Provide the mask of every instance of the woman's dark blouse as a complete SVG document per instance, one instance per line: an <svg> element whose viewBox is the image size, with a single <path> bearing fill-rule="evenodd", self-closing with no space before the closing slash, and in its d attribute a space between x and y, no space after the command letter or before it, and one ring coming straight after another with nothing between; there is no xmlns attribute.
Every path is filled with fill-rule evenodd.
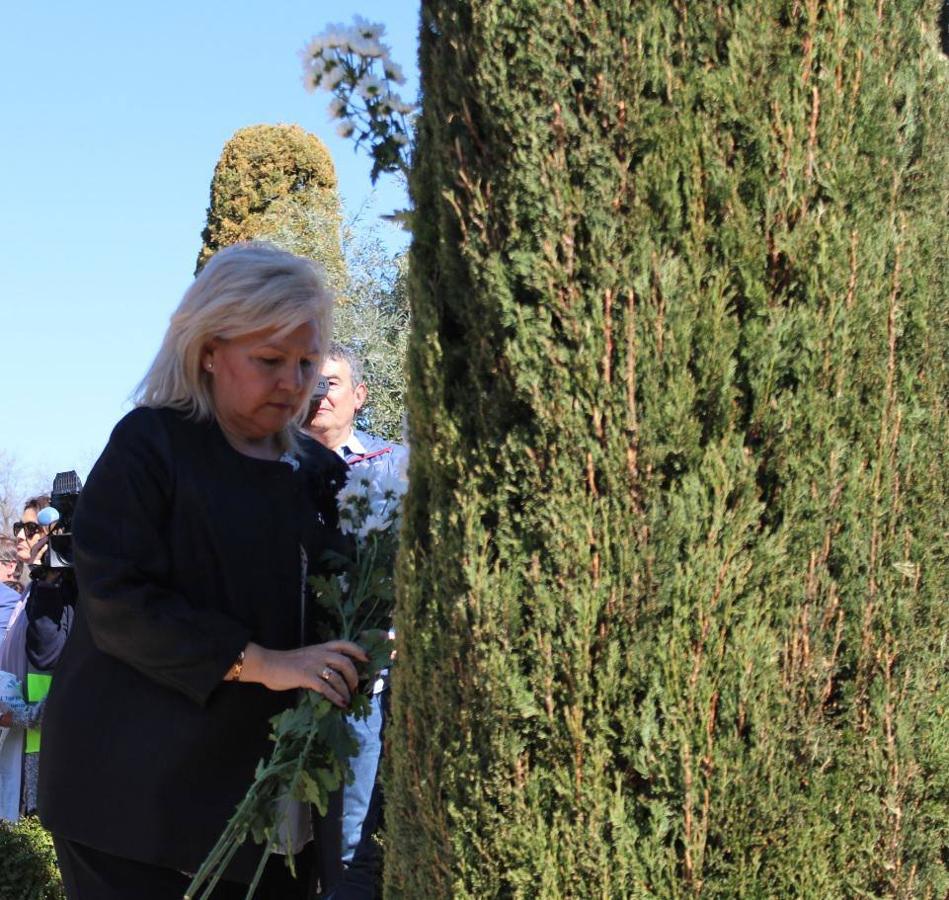
<svg viewBox="0 0 949 900"><path fill-rule="evenodd" d="M118 856L194 872L248 788L257 762L269 754L269 719L295 702L295 692L273 692L257 684L222 683L222 678L249 640L275 650L299 647L311 624L301 620L301 545L313 567L327 546L338 541L334 497L346 474L336 455L310 441L298 471L286 463L255 460L232 449L215 423L198 424L171 410L138 408L119 422L80 496L72 528L79 595L74 626L55 674L43 722L39 799L42 822L56 834ZM230 873L248 879L259 856L259 849L245 848Z"/></svg>

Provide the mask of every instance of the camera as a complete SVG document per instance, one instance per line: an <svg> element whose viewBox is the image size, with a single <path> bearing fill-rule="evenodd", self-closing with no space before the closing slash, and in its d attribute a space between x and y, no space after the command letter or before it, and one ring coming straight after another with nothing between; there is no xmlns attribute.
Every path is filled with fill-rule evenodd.
<svg viewBox="0 0 949 900"><path fill-rule="evenodd" d="M73 566L73 544L72 537L73 519L82 484L75 471L57 473L50 494L50 505L38 512L36 521L47 529L47 542L39 563L30 567L31 583L26 597L25 614L27 621L25 644L27 660L34 669L41 672L51 672L56 665L71 627L77 595L77 588Z"/></svg>
<svg viewBox="0 0 949 900"><path fill-rule="evenodd" d="M329 387L327 379L320 374L314 387L310 400L306 420L306 424L310 423L318 410L322 401L329 392Z"/></svg>
<svg viewBox="0 0 949 900"><path fill-rule="evenodd" d="M47 527L49 535L46 549L37 568L51 570L71 569L73 564L72 523L75 508L83 485L75 471L60 472L55 476L50 496L50 505L39 512L37 519L38 523Z"/></svg>
<svg viewBox="0 0 949 900"><path fill-rule="evenodd" d="M325 398L329 391L329 387L327 379L322 375L320 375L314 387L313 393L311 398L311 402L320 403L324 397Z"/></svg>

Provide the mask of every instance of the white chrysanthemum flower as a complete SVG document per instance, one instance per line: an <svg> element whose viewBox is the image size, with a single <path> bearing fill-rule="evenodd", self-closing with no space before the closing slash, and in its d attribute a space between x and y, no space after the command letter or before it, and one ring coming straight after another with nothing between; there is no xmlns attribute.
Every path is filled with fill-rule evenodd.
<svg viewBox="0 0 949 900"><path fill-rule="evenodd" d="M379 515L375 513L371 513L366 518L362 525L357 532L357 537L364 538L370 534L376 532L382 532L388 529L392 523L392 518L384 515Z"/></svg>
<svg viewBox="0 0 949 900"><path fill-rule="evenodd" d="M347 45L350 51L365 60L378 59L386 56L387 48L375 39L364 38L361 34L353 32L347 37Z"/></svg>
<svg viewBox="0 0 949 900"><path fill-rule="evenodd" d="M345 27L340 29L338 36L339 40L338 47L346 52L356 52L356 48L361 44L362 38L357 30L349 27Z"/></svg>
<svg viewBox="0 0 949 900"><path fill-rule="evenodd" d="M322 55L323 52L327 45L323 35L318 35L311 39L300 52L301 57L307 60L311 60Z"/></svg>
<svg viewBox="0 0 949 900"><path fill-rule="evenodd" d="M383 35L385 31L385 27L383 24L370 22L356 13L353 17L354 28L364 37L368 39L377 39Z"/></svg>
<svg viewBox="0 0 949 900"><path fill-rule="evenodd" d="M405 134L398 132L394 132L389 136L391 140L395 143L400 146L404 146L408 144L408 138Z"/></svg>
<svg viewBox="0 0 949 900"><path fill-rule="evenodd" d="M319 76L317 73L317 64L309 54L308 48L304 48L299 53L302 70L302 79L305 89L309 92L313 92L319 84Z"/></svg>
<svg viewBox="0 0 949 900"><path fill-rule="evenodd" d="M348 107L346 101L339 97L334 97L329 104L328 108L331 119L343 119Z"/></svg>
<svg viewBox="0 0 949 900"><path fill-rule="evenodd" d="M336 132L340 137L345 139L351 137L355 129L354 123L348 119L343 119L337 127Z"/></svg>
<svg viewBox="0 0 949 900"><path fill-rule="evenodd" d="M347 509L340 510L339 525L340 531L344 534L350 534L355 531L355 527L353 519L352 511Z"/></svg>
<svg viewBox="0 0 949 900"><path fill-rule="evenodd" d="M387 46L377 41L365 41L362 55L367 58L384 60L388 58L388 50Z"/></svg>
<svg viewBox="0 0 949 900"><path fill-rule="evenodd" d="M356 84L356 90L363 99L368 100L376 99L384 93L384 85L379 77L367 72Z"/></svg>
<svg viewBox="0 0 949 900"><path fill-rule="evenodd" d="M401 66L396 62L386 59L383 65L383 70L386 78L400 85L404 85L406 80Z"/></svg>
<svg viewBox="0 0 949 900"><path fill-rule="evenodd" d="M397 473L389 472L385 472L378 477L374 482L373 487L375 492L380 496L388 500L400 498L406 492L408 485L406 479L400 478Z"/></svg>
<svg viewBox="0 0 949 900"><path fill-rule="evenodd" d="M321 35L325 47L329 49L334 49L345 46L350 31L344 26L340 24L335 24L327 27Z"/></svg>
<svg viewBox="0 0 949 900"><path fill-rule="evenodd" d="M337 502L340 508L369 497L371 489L372 479L365 473L352 468L345 484L337 494Z"/></svg>
<svg viewBox="0 0 949 900"><path fill-rule="evenodd" d="M333 91L345 77L345 71L343 66L337 60L328 60L321 77L320 82L320 87L328 91Z"/></svg>

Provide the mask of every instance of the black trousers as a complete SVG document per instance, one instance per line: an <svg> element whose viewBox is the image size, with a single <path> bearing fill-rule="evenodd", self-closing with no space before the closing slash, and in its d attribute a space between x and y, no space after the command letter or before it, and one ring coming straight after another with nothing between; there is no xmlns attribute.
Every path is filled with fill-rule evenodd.
<svg viewBox="0 0 949 900"><path fill-rule="evenodd" d="M118 857L54 835L54 844L68 900L181 900L191 880L188 876L171 869ZM282 856L274 855L268 861L264 875L254 896L256 900L305 900L312 895L310 854L305 850L295 858L297 878L291 876ZM212 893L213 900L243 900L249 885L220 881Z"/></svg>

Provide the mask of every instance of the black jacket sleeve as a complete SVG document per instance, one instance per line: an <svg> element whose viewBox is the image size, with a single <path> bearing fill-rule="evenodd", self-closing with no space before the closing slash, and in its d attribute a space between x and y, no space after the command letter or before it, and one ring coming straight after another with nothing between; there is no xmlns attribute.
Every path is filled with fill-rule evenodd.
<svg viewBox="0 0 949 900"><path fill-rule="evenodd" d="M27 618L26 651L30 665L41 671L51 671L58 661L72 624L76 594L75 584L71 572L64 572L54 581L34 581L31 585L25 608Z"/></svg>
<svg viewBox="0 0 949 900"><path fill-rule="evenodd" d="M175 488L175 465L170 438L158 411L140 408L127 415L116 427L105 450L90 475L80 497L74 518L73 535L80 613L85 618L96 646L157 682L204 704L251 637L249 628L232 617L187 598L172 576L169 524Z"/></svg>

